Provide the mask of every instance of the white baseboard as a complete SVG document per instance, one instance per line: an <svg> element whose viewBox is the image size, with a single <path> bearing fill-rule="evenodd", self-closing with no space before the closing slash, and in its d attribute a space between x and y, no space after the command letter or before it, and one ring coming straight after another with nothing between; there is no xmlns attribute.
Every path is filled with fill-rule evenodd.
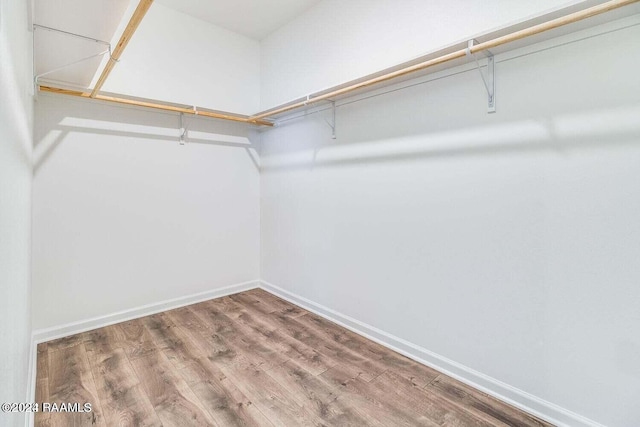
<svg viewBox="0 0 640 427"><path fill-rule="evenodd" d="M259 287L307 310L325 318L397 352L454 378L523 410L559 426L592 427L605 427L601 424L523 391L398 337L269 283L261 280L255 280L205 292L155 303L107 315L44 329L33 331L30 359L27 401L35 402L35 397L37 344L59 338L134 319ZM26 427L33 426L33 416L26 418Z"/></svg>
<svg viewBox="0 0 640 427"><path fill-rule="evenodd" d="M254 280L203 292L145 305L138 307L106 315L52 327L33 331L32 339L36 344L115 324L173 309L232 294L252 289L259 287L260 280Z"/></svg>
<svg viewBox="0 0 640 427"><path fill-rule="evenodd" d="M29 360L27 381L27 393L25 402L35 402L36 377L37 361L37 345L33 338L33 333L32 336L29 352ZM25 415L25 427L33 427L34 423L34 413L28 411Z"/></svg>
<svg viewBox="0 0 640 427"><path fill-rule="evenodd" d="M433 352L367 324L264 281L261 281L261 288L305 309L329 320L427 366L431 367L460 381L525 411L558 426L587 427L604 427L603 425L552 403L544 400Z"/></svg>

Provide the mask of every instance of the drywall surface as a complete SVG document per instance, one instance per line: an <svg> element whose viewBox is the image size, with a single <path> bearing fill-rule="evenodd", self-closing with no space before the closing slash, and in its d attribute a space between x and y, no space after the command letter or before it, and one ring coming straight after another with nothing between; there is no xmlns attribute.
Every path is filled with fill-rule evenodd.
<svg viewBox="0 0 640 427"><path fill-rule="evenodd" d="M248 115L256 112L259 107L260 85L260 47L259 42L174 10L156 2L150 8L103 88L104 91L183 104Z"/></svg>
<svg viewBox="0 0 640 427"><path fill-rule="evenodd" d="M261 108L265 109L381 70L409 60L455 42L563 6L580 2L564 0L541 0L533 2L502 0L439 0L435 1L413 0L325 0L264 39L261 44Z"/></svg>
<svg viewBox="0 0 640 427"><path fill-rule="evenodd" d="M33 201L33 329L49 328L215 289L259 278L259 171L246 126L192 117L185 118L190 143L184 146L178 144L180 120L178 115L121 107L55 95L41 94L36 106Z"/></svg>
<svg viewBox="0 0 640 427"><path fill-rule="evenodd" d="M0 301L0 341L2 348L0 352L0 402L23 402L27 392L27 374L31 331L30 326L30 260L31 152L33 104L31 96L31 35L28 31L26 2L17 0L3 1L0 5L0 288L2 294ZM0 414L0 425L7 426L24 425L24 414Z"/></svg>
<svg viewBox="0 0 640 427"><path fill-rule="evenodd" d="M337 107L336 140L331 139L329 110L293 119L263 134L261 188L262 276L265 281L382 330L589 419L613 427L640 425L640 220L640 20L637 16L497 57L497 114L487 114L487 96L477 70L467 67L405 83L414 86Z"/></svg>

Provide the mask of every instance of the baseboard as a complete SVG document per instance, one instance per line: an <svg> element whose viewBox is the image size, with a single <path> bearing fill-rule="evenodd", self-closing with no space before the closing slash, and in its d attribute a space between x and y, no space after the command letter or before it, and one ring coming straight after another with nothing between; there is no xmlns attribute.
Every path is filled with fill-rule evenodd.
<svg viewBox="0 0 640 427"><path fill-rule="evenodd" d="M400 338L300 296L265 281L261 281L261 288L305 309L336 323L352 331L416 361L439 371L505 402L558 426L587 427L604 427L603 425L552 403L544 400L461 364Z"/></svg>
<svg viewBox="0 0 640 427"><path fill-rule="evenodd" d="M552 403L539 398L419 346L286 290L265 281L255 280L205 292L155 303L107 315L49 328L33 331L30 358L27 401L35 402L35 392L37 359L37 344L59 338L181 307L259 287L307 310L334 322L350 330L423 364L439 371L484 392L523 410L559 426L586 427L605 427L596 422ZM27 416L25 426L33 426L33 417Z"/></svg>
<svg viewBox="0 0 640 427"><path fill-rule="evenodd" d="M26 398L25 402L35 402L36 377L37 363L37 345L33 338L33 333L32 335L29 352L29 361L27 381L27 391ZM32 427L34 424L34 413L28 411L25 415L25 427Z"/></svg>
<svg viewBox="0 0 640 427"><path fill-rule="evenodd" d="M111 325L165 311L208 300L252 289L259 287L260 280L253 280L191 295L149 304L142 306L102 316L43 329L35 330L32 337L35 344L44 342Z"/></svg>

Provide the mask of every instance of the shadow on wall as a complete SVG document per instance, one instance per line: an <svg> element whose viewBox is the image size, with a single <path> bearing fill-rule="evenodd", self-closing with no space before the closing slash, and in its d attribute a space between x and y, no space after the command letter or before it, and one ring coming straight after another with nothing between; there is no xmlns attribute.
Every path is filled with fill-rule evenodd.
<svg viewBox="0 0 640 427"><path fill-rule="evenodd" d="M3 131L10 129L15 129L16 140L20 145L20 151L21 159L25 165L29 165L31 160L31 147L29 147L31 139L31 130L32 126L30 112L33 110L31 104L32 100L30 94L21 92L20 78L16 74L16 65L11 50L11 46L4 31L0 33L0 65L0 86L3 99L0 103L0 125Z"/></svg>
<svg viewBox="0 0 640 427"><path fill-rule="evenodd" d="M119 139L129 138L128 143L134 144L140 140L152 140L161 143L172 143L178 145L184 132L184 143L206 144L244 149L258 171L260 166L256 147L258 136L257 131L243 124L193 116L184 116L182 124L179 115L175 114L129 107L115 106L96 101L69 99L54 95L41 94L38 102L51 104L52 108L46 108L46 112L39 115L34 138L34 176L71 133L112 136ZM54 108L59 103L71 106L71 108ZM69 116L68 111L73 111L73 116Z"/></svg>
<svg viewBox="0 0 640 427"><path fill-rule="evenodd" d="M277 146L270 154L262 157L262 170L268 171L382 162L413 161L471 156L495 155L522 152L550 151L563 155L573 149L590 147L631 145L640 143L640 103L604 109L569 113L552 116L491 122L490 117L470 123L465 127L461 127L459 122L451 123L449 127L431 131L414 126L410 135L400 123L393 129L382 129L377 121L360 116L358 111L346 111L343 119L338 122L338 139L333 141L330 136L331 129L325 123L326 112L322 111L296 120L275 132L284 132L276 138L285 140L298 139L295 135L304 127L312 127L318 136L301 142L300 147L287 147L282 153ZM374 138L383 134L386 138Z"/></svg>

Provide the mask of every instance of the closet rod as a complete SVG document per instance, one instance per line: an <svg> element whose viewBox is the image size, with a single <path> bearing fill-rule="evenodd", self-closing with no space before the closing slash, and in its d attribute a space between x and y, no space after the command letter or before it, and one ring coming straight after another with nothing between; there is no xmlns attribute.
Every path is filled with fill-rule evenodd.
<svg viewBox="0 0 640 427"><path fill-rule="evenodd" d="M316 96L308 96L305 100L271 110L264 111L250 117L251 120L262 119L303 107L316 102L324 101L367 87L447 62L465 57L468 49L462 49L414 65L336 90ZM469 53L473 54L491 49L501 45L535 35L570 24L625 6L635 3L640 0L611 0L596 6L562 17L499 37L473 46L469 48Z"/></svg>
<svg viewBox="0 0 640 427"><path fill-rule="evenodd" d="M153 2L153 0L140 0L138 5L111 55L104 68L95 86L90 94L91 98L96 98L99 92L116 63L118 62L125 48Z"/></svg>
<svg viewBox="0 0 640 427"><path fill-rule="evenodd" d="M97 94L93 99L115 103L161 110L200 116L211 118L234 121L241 123L252 124L266 126L274 126L271 122L259 119L255 119L227 114L200 110L196 107L190 108L161 103L161 101L141 101ZM88 92L77 91L47 86L40 86L40 91L55 93L84 98L89 98L90 96Z"/></svg>

